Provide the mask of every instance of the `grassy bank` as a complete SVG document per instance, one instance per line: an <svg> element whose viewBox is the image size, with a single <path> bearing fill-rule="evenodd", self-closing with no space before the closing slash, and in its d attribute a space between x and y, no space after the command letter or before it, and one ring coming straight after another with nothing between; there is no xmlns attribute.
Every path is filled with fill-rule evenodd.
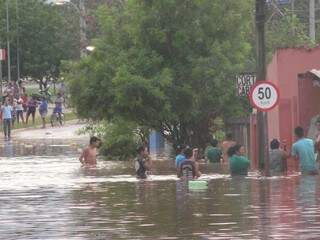
<svg viewBox="0 0 320 240"><path fill-rule="evenodd" d="M40 116L38 115L36 115L35 120L35 124L32 124L32 119L30 116L29 119L28 125L22 123L18 124L17 121L15 123L13 129L31 128L38 127L42 126L42 121ZM65 117L65 121L69 121L77 119L77 117L75 113L72 112L68 112L64 114ZM46 124L48 128L50 125L50 120L51 116L49 113L48 116L46 118ZM1 128L2 130L2 125Z"/></svg>

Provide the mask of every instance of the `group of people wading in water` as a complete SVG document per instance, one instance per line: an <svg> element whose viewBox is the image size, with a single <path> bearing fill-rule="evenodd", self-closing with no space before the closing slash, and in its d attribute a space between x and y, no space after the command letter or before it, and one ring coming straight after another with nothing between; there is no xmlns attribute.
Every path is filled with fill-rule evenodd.
<svg viewBox="0 0 320 240"><path fill-rule="evenodd" d="M232 134L227 134L225 139L221 144L215 139L210 139L204 152L204 159L200 159L198 148L192 148L186 145L182 144L177 147L177 154L175 161L176 172L178 177L184 179L198 179L202 174L199 169L199 163L204 162L217 163L229 166L230 174L234 176L238 175L247 177L250 166L250 161L245 155L245 148L233 140ZM286 145L274 138L270 143L270 171L272 175L281 175L286 173L287 169L287 159L291 157L299 161L302 174L306 174L313 175L318 174L318 168L315 160L320 158L320 119L316 122L317 130L315 139L306 138L302 127L295 127L294 132L296 139L295 143L292 145L290 154L287 150ZM137 178L142 179L146 179L151 168L151 161L147 146L142 146L137 149L137 156L135 159L135 169ZM89 145L83 151L79 159L83 165L96 165L97 148L101 146L101 140L96 137L91 137Z"/></svg>

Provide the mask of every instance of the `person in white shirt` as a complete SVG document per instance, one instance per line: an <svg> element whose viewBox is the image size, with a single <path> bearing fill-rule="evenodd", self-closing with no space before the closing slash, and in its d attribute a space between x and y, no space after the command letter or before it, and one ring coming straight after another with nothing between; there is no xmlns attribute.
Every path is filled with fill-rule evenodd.
<svg viewBox="0 0 320 240"><path fill-rule="evenodd" d="M24 122L24 117L23 110L24 112L23 103L23 98L22 100L21 95L17 101L16 110L17 123L19 124L20 122L20 118L22 122L23 124Z"/></svg>
<svg viewBox="0 0 320 240"><path fill-rule="evenodd" d="M3 122L3 128L5 139L6 140L10 140L11 138L11 131L12 117L12 113L13 109L11 105L9 105L9 101L8 98L6 98L4 103L1 107Z"/></svg>

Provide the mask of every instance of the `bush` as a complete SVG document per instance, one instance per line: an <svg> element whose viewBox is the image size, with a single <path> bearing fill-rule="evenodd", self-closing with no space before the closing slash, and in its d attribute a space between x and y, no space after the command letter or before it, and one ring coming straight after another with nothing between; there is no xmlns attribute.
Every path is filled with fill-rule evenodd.
<svg viewBox="0 0 320 240"><path fill-rule="evenodd" d="M148 136L148 132L138 127L135 124L122 120L111 122L101 122L97 124L91 123L81 129L79 133L88 133L92 136L99 136L102 140L102 146L100 150L101 154L107 156L107 159L127 160L135 156L137 147L145 142Z"/></svg>

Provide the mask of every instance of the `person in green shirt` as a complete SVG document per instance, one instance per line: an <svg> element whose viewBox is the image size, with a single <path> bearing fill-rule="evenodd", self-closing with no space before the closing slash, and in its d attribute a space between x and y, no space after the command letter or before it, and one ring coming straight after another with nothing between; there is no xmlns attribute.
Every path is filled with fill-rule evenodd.
<svg viewBox="0 0 320 240"><path fill-rule="evenodd" d="M229 159L229 163L230 171L232 176L240 175L247 176L248 174L248 170L250 166L250 162L249 159L244 156L243 157L245 150L244 152L244 147L241 145L237 144L234 146L229 148L228 153Z"/></svg>
<svg viewBox="0 0 320 240"><path fill-rule="evenodd" d="M220 163L222 158L222 151L218 146L218 141L216 139L212 139L208 146L205 150L205 158L211 162L212 163Z"/></svg>

